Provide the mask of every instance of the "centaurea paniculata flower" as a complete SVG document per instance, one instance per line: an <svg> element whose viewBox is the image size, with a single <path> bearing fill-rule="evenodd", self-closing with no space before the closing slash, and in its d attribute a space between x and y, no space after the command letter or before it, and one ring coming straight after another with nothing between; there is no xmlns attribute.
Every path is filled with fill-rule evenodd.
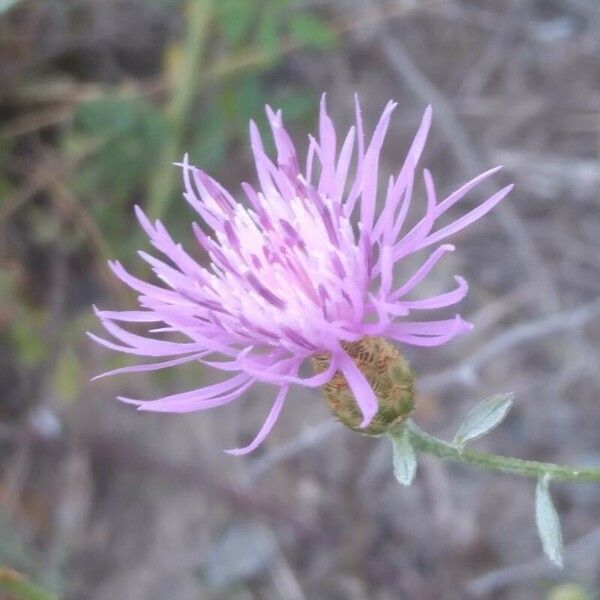
<svg viewBox="0 0 600 600"><path fill-rule="evenodd" d="M129 274L119 262L109 264L118 278L139 293L139 311L96 311L105 328L117 341L91 336L109 348L132 355L161 358L161 362L121 368L106 374L144 372L197 361L228 373L225 381L153 400L120 399L142 410L179 413L215 408L237 400L257 381L277 386L276 398L258 435L248 446L228 451L238 455L255 449L265 438L278 418L290 386L326 387L329 403L345 424L368 433L382 433L392 421L404 418L414 405L413 376L402 358L389 342L430 347L443 344L472 327L459 316L441 320L425 320L412 317L457 304L467 293L467 281L457 276L454 290L418 301L409 297L452 245L442 242L486 214L511 191L510 184L445 226L435 228L439 218L500 167L484 172L439 202L429 170L422 171L427 199L423 216L411 227L406 226L418 164L430 126L431 111L428 107L398 175L389 178L380 208L378 204L380 154L395 102L389 102L367 144L358 100L356 104L356 121L338 146L337 135L322 98L317 138L310 136L305 168L301 167L294 145L284 127L281 113L266 108L276 148L276 162L267 156L257 126L251 121L250 136L259 185L241 184L246 200L238 201L214 179L184 159L182 166L186 200L198 213L205 227L192 223L195 238L209 258L209 266L203 266L174 241L160 221L152 222L136 207L138 220L162 259L140 252L163 285L151 284ZM431 251L418 269L409 273L400 267L401 284L395 284L394 272L406 257L422 250ZM149 323L148 335L133 334L117 323ZM301 366L311 358L316 374L302 375ZM396 407L391 415L383 401L391 393ZM164 333L181 334L186 341L165 339ZM342 391L350 407L338 407Z"/></svg>

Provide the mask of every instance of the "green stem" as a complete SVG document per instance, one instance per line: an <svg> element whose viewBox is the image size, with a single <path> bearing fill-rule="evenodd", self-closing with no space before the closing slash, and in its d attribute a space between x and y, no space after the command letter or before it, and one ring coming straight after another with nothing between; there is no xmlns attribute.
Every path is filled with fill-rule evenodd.
<svg viewBox="0 0 600 600"><path fill-rule="evenodd" d="M212 12L212 0L188 0L186 7L187 30L183 48L183 56L174 75L174 84L167 114L170 120L172 131L163 148L160 160L149 188L148 214L153 218L159 218L164 215L173 192L176 170L172 163L180 158L181 147L186 128L187 118L198 90L202 71L202 59L208 36L208 28Z"/></svg>
<svg viewBox="0 0 600 600"><path fill-rule="evenodd" d="M456 462L474 465L484 469L528 477L538 478L548 474L553 480L585 483L586 482L600 482L600 468L576 468L554 464L495 455L463 448L459 448L428 434L419 428L412 420L407 420L406 426L411 444L419 451Z"/></svg>

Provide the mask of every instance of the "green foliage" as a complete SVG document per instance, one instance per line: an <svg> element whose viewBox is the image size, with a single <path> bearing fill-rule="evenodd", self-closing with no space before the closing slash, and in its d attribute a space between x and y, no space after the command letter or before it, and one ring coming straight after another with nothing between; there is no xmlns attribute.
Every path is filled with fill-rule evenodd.
<svg viewBox="0 0 600 600"><path fill-rule="evenodd" d="M217 168L220 163L224 160L227 146L228 137L227 132L224 126L224 120L222 110L214 102L213 104L202 109L202 114L188 145L188 149L190 160L193 164L201 165L207 170L212 170Z"/></svg>
<svg viewBox="0 0 600 600"><path fill-rule="evenodd" d="M241 44L249 33L256 16L256 11L255 4L247 0L222 0L216 3L216 16L220 27L225 39L231 48L236 48Z"/></svg>
<svg viewBox="0 0 600 600"><path fill-rule="evenodd" d="M58 356L53 376L53 386L56 391L57 395L63 402L70 403L75 401L80 394L82 381L78 374L80 370L79 368L80 360L76 351L72 348L66 348Z"/></svg>
<svg viewBox="0 0 600 600"><path fill-rule="evenodd" d="M216 4L216 17L218 25L229 47L233 49L238 49L251 40L265 53L272 64L277 62L284 37L288 37L304 46L321 50L330 49L335 40L335 34L324 20L311 11L303 10L293 10L289 0L267 0L253 2L246 0L222 0Z"/></svg>
<svg viewBox="0 0 600 600"><path fill-rule="evenodd" d="M225 47L218 59L226 64L230 54L234 63L247 52L257 58L256 63L237 75L229 76L215 86L204 89L187 116L181 132L177 133L178 146L189 153L191 161L219 176L219 169L225 169L226 157L237 147L235 142L247 140L249 118L264 123L263 106L268 103L283 110L287 125L314 113L315 95L297 84L270 84L267 77L281 60L283 50L290 41L305 47L326 50L335 38L324 20L311 11L294 9L290 0L221 0L214 3L213 21ZM166 106L158 106L143 97L121 94L84 101L77 107L72 126L62 143L64 151L75 160L94 145L93 157L75 172L71 185L78 199L85 205L114 252L125 258L135 250L139 237L130 217L132 203L148 203L149 186L166 153L176 134ZM185 215L184 205L172 202L165 214L172 226ZM181 0L155 0L172 6L181 5ZM172 199L179 197L179 189L172 183ZM165 80L171 79L164 73Z"/></svg>
<svg viewBox="0 0 600 600"><path fill-rule="evenodd" d="M281 89L275 92L271 101L274 107L281 108L287 122L305 119L314 112L316 100L313 92L296 86L290 86Z"/></svg>
<svg viewBox="0 0 600 600"><path fill-rule="evenodd" d="M40 334L41 324L41 315L37 314L33 314L29 311L25 318L19 318L14 321L10 330L12 341L16 349L21 363L26 367L31 368L41 363L46 356L48 350L44 343Z"/></svg>
<svg viewBox="0 0 600 600"><path fill-rule="evenodd" d="M323 50L329 49L335 41L335 37L332 31L324 21L309 13L299 13L291 16L289 24L291 33L293 37L307 46Z"/></svg>
<svg viewBox="0 0 600 600"><path fill-rule="evenodd" d="M160 149L170 132L167 120L162 112L141 98L108 98L83 102L76 111L74 131L76 135L105 140L88 174L87 186L91 189L104 189L119 201L129 196L140 183L140 175L149 172L154 165Z"/></svg>
<svg viewBox="0 0 600 600"><path fill-rule="evenodd" d="M94 328L96 324L96 320L91 309L85 309L69 319L61 333L61 342L52 375L52 384L57 397L64 403L73 403L81 396L81 392L87 381L87 377L80 368L81 359L80 352L81 345L87 342L85 332Z"/></svg>
<svg viewBox="0 0 600 600"><path fill-rule="evenodd" d="M236 120L236 128L243 130L247 128L249 119L253 118L262 108L268 100L268 95L263 82L259 78L253 77L248 77L240 80L236 87L235 93L230 96L229 108L232 112L231 116L235 116Z"/></svg>
<svg viewBox="0 0 600 600"><path fill-rule="evenodd" d="M11 596L17 600L59 600L56 595L40 587L21 574L11 569L4 567L0 567L0 589L8 592Z"/></svg>
<svg viewBox="0 0 600 600"><path fill-rule="evenodd" d="M258 26L256 40L258 44L271 62L275 62L277 58L280 42L280 30L281 14L280 9L275 7L270 3L266 3L263 9Z"/></svg>
<svg viewBox="0 0 600 600"><path fill-rule="evenodd" d="M162 6L173 9L181 5L183 0L149 0L149 3L153 3L159 6Z"/></svg>
<svg viewBox="0 0 600 600"><path fill-rule="evenodd" d="M110 245L117 252L127 256L132 253L139 238L132 234L132 224L130 216L132 196L145 188L148 179L156 165L160 151L170 134L170 128L163 112L142 98L112 97L83 102L77 108L71 133L64 141L65 152L76 159L91 143L98 147L92 159L76 172L72 184L78 198L87 205L90 212Z"/></svg>
<svg viewBox="0 0 600 600"><path fill-rule="evenodd" d="M290 11L290 1L266 0L262 2L249 2L245 0L224 0L216 4L215 13L216 21L229 47L238 51L250 45L259 48L268 58L268 62L256 71L249 71L239 77L229 80L220 87L217 94L205 102L195 123L188 147L191 161L209 170L215 170L225 158L230 143L240 137L246 141L249 119L262 121L264 104L282 109L287 123L303 119L314 111L315 99L313 93L298 86L290 85L270 90L263 75L277 65L286 36L302 45L323 50L330 46L334 39L333 33L323 21L308 11L296 12ZM267 136L265 142L268 148L270 143Z"/></svg>
<svg viewBox="0 0 600 600"><path fill-rule="evenodd" d="M585 588L580 585L573 583L565 583L555 586L549 593L546 600L592 600L592 596L587 592Z"/></svg>

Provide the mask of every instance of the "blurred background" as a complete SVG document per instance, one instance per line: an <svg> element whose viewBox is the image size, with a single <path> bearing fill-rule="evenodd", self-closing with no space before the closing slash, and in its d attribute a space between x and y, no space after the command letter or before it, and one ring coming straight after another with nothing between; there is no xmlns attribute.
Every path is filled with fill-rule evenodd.
<svg viewBox="0 0 600 600"><path fill-rule="evenodd" d="M166 221L176 238L190 245L191 209L182 201L180 174L172 164L185 152L237 194L240 180L255 181L246 133L249 117L265 130L264 103L280 107L302 153L315 126L319 96L325 91L338 128L348 128L353 118L353 92L359 92L370 128L389 98L399 101L384 154L383 171L398 169L427 103L434 105L434 122L425 158L443 195L492 165L505 165L491 187L514 181L517 187L499 209L455 239L459 250L442 264L425 292L446 289L454 272L467 276L472 288L461 312L476 325L472 334L438 350L406 348L406 354L419 374L418 423L439 436L450 436L474 402L499 391L517 391L516 406L504 425L476 446L499 453L586 465L600 464L600 4L595 0L0 0L0 582L5 598L58 598L92 600L282 599L289 600L503 599L590 600L600 598L600 488L554 484L553 494L563 518L568 563L561 573L544 560L536 537L532 482L453 466L424 456L414 486L404 490L392 478L389 442L356 436L333 421L318 393L297 388L268 441L248 458L226 457L221 449L249 442L260 426L274 392L269 387L253 389L246 401L203 414L185 416L140 414L114 400L117 394L151 398L196 386L213 376L194 367L145 376L126 376L90 383L90 377L125 361L90 342L84 331L99 330L90 307L133 308L136 299L110 275L105 260L118 257L134 272L148 276L134 252L149 245L132 219L136 202ZM462 210L484 198L485 188L466 200ZM31 582L11 582L15 570Z"/></svg>

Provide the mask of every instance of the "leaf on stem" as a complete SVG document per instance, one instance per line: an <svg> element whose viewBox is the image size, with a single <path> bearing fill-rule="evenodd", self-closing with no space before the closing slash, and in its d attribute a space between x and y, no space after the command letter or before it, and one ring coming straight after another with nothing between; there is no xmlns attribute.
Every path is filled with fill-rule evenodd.
<svg viewBox="0 0 600 600"><path fill-rule="evenodd" d="M550 477L547 473L545 476L539 479L536 487L535 500L535 514L538 533L544 551L546 555L553 563L559 567L563 568L563 558L564 550L562 534L559 517L549 491L549 485Z"/></svg>
<svg viewBox="0 0 600 600"><path fill-rule="evenodd" d="M414 450L410 442L406 428L402 427L401 429L389 434L393 448L393 468L394 474L399 483L406 486L410 486L416 474L417 466L417 462Z"/></svg>
<svg viewBox="0 0 600 600"><path fill-rule="evenodd" d="M465 420L460 427L455 436L452 445L461 448L468 442L483 436L489 432L502 422L512 407L515 394L511 392L498 394L484 400L480 403L468 413Z"/></svg>

